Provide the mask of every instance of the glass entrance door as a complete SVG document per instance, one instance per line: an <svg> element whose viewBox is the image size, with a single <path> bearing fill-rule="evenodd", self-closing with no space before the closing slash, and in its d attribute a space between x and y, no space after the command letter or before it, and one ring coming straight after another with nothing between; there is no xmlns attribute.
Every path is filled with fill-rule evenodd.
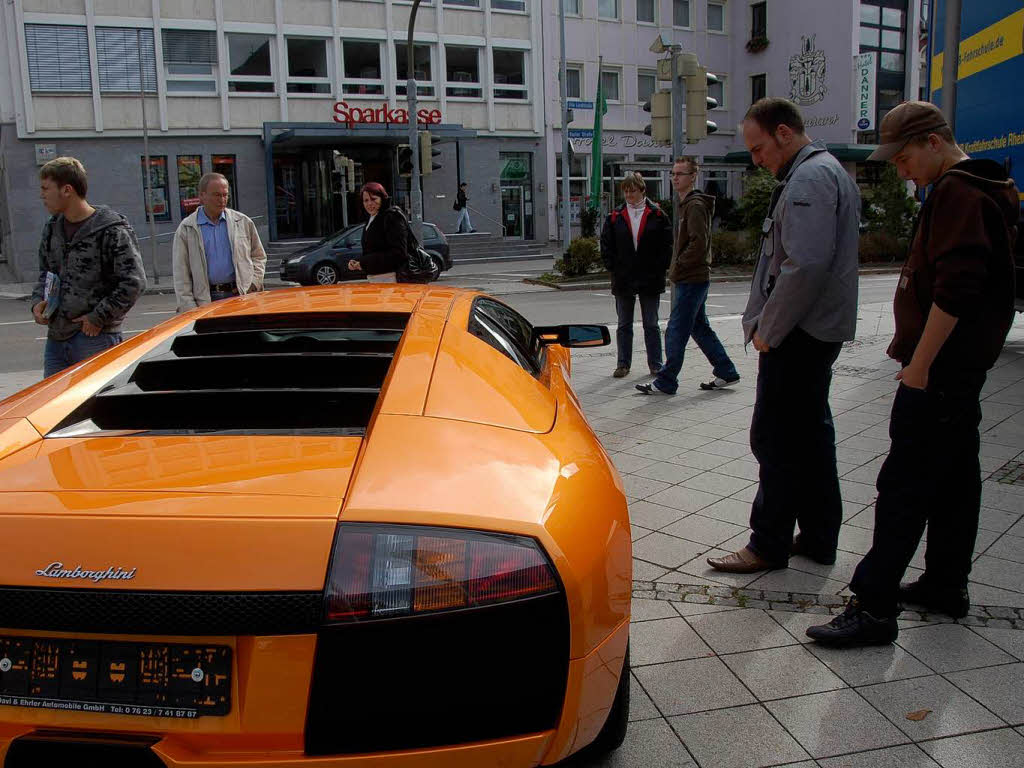
<svg viewBox="0 0 1024 768"><path fill-rule="evenodd" d="M501 186L502 212L502 223L504 227L504 234L506 238L515 239L523 239L524 235L523 229L524 217L524 191L522 186Z"/></svg>

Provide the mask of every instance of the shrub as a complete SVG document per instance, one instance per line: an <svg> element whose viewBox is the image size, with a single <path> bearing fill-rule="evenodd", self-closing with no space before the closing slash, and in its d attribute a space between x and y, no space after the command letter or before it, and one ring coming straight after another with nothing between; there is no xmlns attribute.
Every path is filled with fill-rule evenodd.
<svg viewBox="0 0 1024 768"><path fill-rule="evenodd" d="M772 192L778 184L773 174L764 169L759 169L746 177L744 192L736 208L735 214L738 218L742 229L760 230L764 219L768 214Z"/></svg>
<svg viewBox="0 0 1024 768"><path fill-rule="evenodd" d="M600 212L599 208L595 207L584 206L580 213L581 235L584 238L595 238L597 222L600 217Z"/></svg>
<svg viewBox="0 0 1024 768"><path fill-rule="evenodd" d="M906 184L899 176L894 166L887 164L882 172L879 182L871 188L865 196L866 200L864 220L868 229L874 232L886 233L895 239L906 239L910 236L917 205L913 198L907 193Z"/></svg>
<svg viewBox="0 0 1024 768"><path fill-rule="evenodd" d="M886 231L869 231L862 234L859 239L858 253L860 262L902 261L906 257L909 241L905 238L899 238Z"/></svg>
<svg viewBox="0 0 1024 768"><path fill-rule="evenodd" d="M711 234L712 260L714 264L724 265L735 264L749 264L754 262L756 255L754 250L756 239L752 237L750 233L743 231L718 231Z"/></svg>
<svg viewBox="0 0 1024 768"><path fill-rule="evenodd" d="M567 253L562 258L555 261L554 266L555 270L566 277L572 277L584 275L602 265L598 241L596 237L582 237L571 240Z"/></svg>

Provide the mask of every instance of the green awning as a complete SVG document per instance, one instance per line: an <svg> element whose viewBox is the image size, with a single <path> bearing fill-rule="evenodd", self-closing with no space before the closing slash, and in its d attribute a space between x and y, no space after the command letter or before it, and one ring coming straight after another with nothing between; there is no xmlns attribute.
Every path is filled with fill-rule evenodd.
<svg viewBox="0 0 1024 768"><path fill-rule="evenodd" d="M865 162L870 154L876 149L878 145L870 144L830 143L826 145L829 152L842 162ZM731 152L725 155L723 162L744 165L751 165L750 155L747 150Z"/></svg>

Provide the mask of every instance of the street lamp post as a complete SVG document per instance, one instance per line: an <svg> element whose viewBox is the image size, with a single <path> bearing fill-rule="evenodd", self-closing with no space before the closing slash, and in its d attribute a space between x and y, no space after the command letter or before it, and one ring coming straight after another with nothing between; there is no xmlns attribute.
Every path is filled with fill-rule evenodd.
<svg viewBox="0 0 1024 768"><path fill-rule="evenodd" d="M561 120L562 155L561 164L562 183L561 187L562 207L563 253L568 253L571 237L571 215L570 172L568 122L566 41L565 32L565 0L559 0L559 16L561 47L560 76Z"/></svg>
<svg viewBox="0 0 1024 768"><path fill-rule="evenodd" d="M150 243L153 266L153 276L155 285L160 283L157 262L157 250L155 220L153 210L153 203L150 158L148 147L148 131L146 111L144 74L143 67L141 29L136 29L137 37L138 67L140 82L140 99L142 116L143 148L147 207L150 235Z"/></svg>
<svg viewBox="0 0 1024 768"><path fill-rule="evenodd" d="M409 140L412 167L410 177L411 217L411 229L416 238L421 242L422 202L420 191L420 167L417 114L417 87L415 81L414 50L413 40L416 16L421 0L413 0L408 27L407 46L407 89Z"/></svg>

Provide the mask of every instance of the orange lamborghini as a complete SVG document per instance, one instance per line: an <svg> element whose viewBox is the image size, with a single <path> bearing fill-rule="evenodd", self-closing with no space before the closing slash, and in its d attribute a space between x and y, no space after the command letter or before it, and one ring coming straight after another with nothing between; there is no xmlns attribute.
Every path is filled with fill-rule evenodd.
<svg viewBox="0 0 1024 768"><path fill-rule="evenodd" d="M119 766L376 766L551 766L575 754L613 750L624 738L629 702L630 531L622 484L584 416L569 382L570 348L609 343L604 326L534 326L502 302L479 293L435 287L374 284L276 291L233 299L190 311L0 403L0 767L84 764Z"/></svg>

